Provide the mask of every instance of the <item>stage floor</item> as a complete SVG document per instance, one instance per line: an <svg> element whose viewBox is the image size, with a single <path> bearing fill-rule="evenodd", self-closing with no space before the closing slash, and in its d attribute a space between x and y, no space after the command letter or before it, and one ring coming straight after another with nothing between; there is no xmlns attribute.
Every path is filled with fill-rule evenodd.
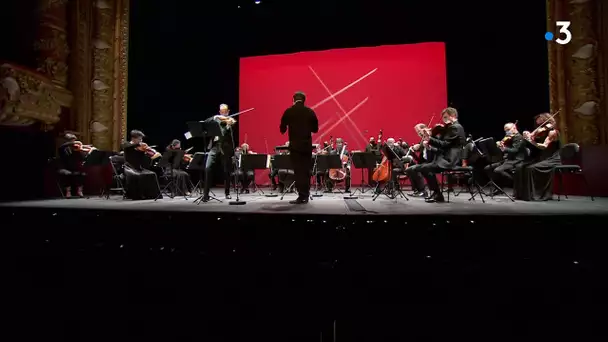
<svg viewBox="0 0 608 342"><path fill-rule="evenodd" d="M113 196L108 199L96 197L84 199L55 199L2 203L0 208L40 209L111 210L174 212L189 212L251 214L353 215L471 215L475 216L492 215L506 216L513 215L529 215L534 216L557 215L608 215L608 198L596 198L594 202L588 197L570 197L566 199L541 202L512 202L504 196L491 198L485 197L486 203L482 203L478 195L474 201L469 201L469 193L461 193L458 197L450 196L450 203L430 204L419 198L409 198L409 202L402 198L392 200L382 195L374 202L370 191L354 199L343 199L344 195L339 193L325 194L321 197L316 197L306 205L292 205L287 202L296 198L295 194L287 194L282 201L279 197L267 197L259 193L242 195L241 200L245 201L246 205L229 205L229 201L219 197L222 203L214 201L198 205L193 203L196 197L185 198L181 197L172 198L166 197L157 201L150 200L138 201L125 200L118 196ZM214 189L215 194L222 194L223 189Z"/></svg>

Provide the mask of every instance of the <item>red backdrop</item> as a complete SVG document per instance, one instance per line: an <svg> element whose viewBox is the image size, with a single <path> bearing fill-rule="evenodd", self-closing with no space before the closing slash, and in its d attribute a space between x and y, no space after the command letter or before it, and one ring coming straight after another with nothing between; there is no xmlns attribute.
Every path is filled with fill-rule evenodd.
<svg viewBox="0 0 608 342"><path fill-rule="evenodd" d="M435 113L434 123L439 120L438 114L447 105L447 92L445 58L445 48L443 43L423 43L415 44L346 49L244 58L240 59L240 110L255 109L238 117L240 137L240 142L247 142L253 151L260 153L273 153L275 146L285 144L288 135L282 136L279 131L280 119L285 109L292 105L292 97L295 91L303 91L307 96L306 105L313 108L318 116L320 129L313 137L315 142L328 141L330 136L343 138L351 151L364 149L370 136L377 136L380 130L384 130L384 138L401 138L413 144L418 140L413 128L419 122L427 123ZM260 184L268 183L267 173L258 172L255 180ZM353 174L353 184L360 183L360 172L356 170Z"/></svg>

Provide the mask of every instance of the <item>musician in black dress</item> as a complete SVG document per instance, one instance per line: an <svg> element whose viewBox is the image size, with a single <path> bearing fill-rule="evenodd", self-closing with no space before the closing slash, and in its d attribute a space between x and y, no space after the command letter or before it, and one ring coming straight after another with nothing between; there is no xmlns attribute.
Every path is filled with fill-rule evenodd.
<svg viewBox="0 0 608 342"><path fill-rule="evenodd" d="M337 138L335 148L329 148L328 153L330 155L337 155L344 159L348 159L348 161L343 164L344 168L338 172L344 172L345 192L348 193L350 192L351 181L350 160L348 156L349 151L348 151L347 147L342 138ZM323 178L324 178L327 190L326 191L331 193L336 182L342 181L340 180L336 180L331 178L330 170L325 170Z"/></svg>
<svg viewBox="0 0 608 342"><path fill-rule="evenodd" d="M164 172L168 175L173 172L172 176L177 185L177 194L189 196L191 193L193 186L190 176L184 169L187 165L186 161L183 158L181 162L180 160L179 168L171 168L171 166L164 166ZM166 148L167 151L172 150L182 150L181 145L181 141L175 138Z"/></svg>
<svg viewBox="0 0 608 342"><path fill-rule="evenodd" d="M224 173L224 187L226 199L231 199L230 190L231 179L230 175L233 170L233 165L232 160L235 148L232 133L232 126L237 122L233 118L229 117L229 107L225 104L221 104L219 108L219 114L205 120L207 123L214 122L220 125L221 136L214 137L211 143L206 163L206 179L202 201L209 201L209 194L212 181L213 172L212 168L217 161L221 159Z"/></svg>
<svg viewBox="0 0 608 342"><path fill-rule="evenodd" d="M463 127L458 121L458 113L455 108L449 107L442 111L442 118L445 128L443 133L440 138L432 137L432 131L427 128L424 135L423 146L426 147L436 148L432 162L421 165L418 170L424 177L431 194L425 200L430 203L437 202L444 202L444 198L437 181L436 174L453 168L461 163L463 148L466 142L466 135Z"/></svg>
<svg viewBox="0 0 608 342"><path fill-rule="evenodd" d="M488 165L484 169L488 175L489 178L495 181L500 177L513 182L512 174L516 167L523 162L526 157L526 146L524 138L518 131L516 124L512 123L508 123L504 125L505 137L502 141L497 142L497 146L504 152L504 158L502 161Z"/></svg>
<svg viewBox="0 0 608 342"><path fill-rule="evenodd" d="M437 149L429 145L424 146L421 142L410 147L410 158L405 161L410 164L405 173L410 180L413 192L407 195L413 197L420 197L424 198L428 197L428 192L425 184L423 175L419 171L421 166L434 160L433 151ZM424 131L428 128L426 124L420 123L414 127L416 132L420 138L424 138Z"/></svg>
<svg viewBox="0 0 608 342"><path fill-rule="evenodd" d="M304 104L306 97L304 93L298 92L293 95L293 105L285 111L281 119L280 128L281 135L288 132L290 145L289 150L294 173L295 183L298 193L298 199L289 203L296 204L301 204L308 203L310 192L310 180L312 165L312 134L318 132L318 120L315 112Z"/></svg>
<svg viewBox="0 0 608 342"><path fill-rule="evenodd" d="M81 143L77 141L77 137L75 135L67 133L64 137L66 141L58 149L58 168L59 182L60 182L64 197L69 198L72 196L72 192L75 191L75 195L80 198L84 197L83 192L83 188L86 175L84 168L84 163L86 154L81 151Z"/></svg>
<svg viewBox="0 0 608 342"><path fill-rule="evenodd" d="M133 200L154 199L160 196L160 189L156 173L145 168L150 166L150 158L158 158L158 153L151 149L143 142L144 134L138 130L133 130L130 134L130 141L123 143L121 147L124 153L125 160L124 169L126 192L125 197Z"/></svg>
<svg viewBox="0 0 608 342"><path fill-rule="evenodd" d="M540 200L552 200L553 192L554 167L561 165L560 150L561 149L560 134L556 127L556 123L553 117L547 113L538 115L535 119L537 128L532 133L528 132L523 133L524 139L534 148L539 149L539 155L535 159L533 163L522 163L516 167L514 182L514 198L525 201Z"/></svg>
<svg viewBox="0 0 608 342"><path fill-rule="evenodd" d="M241 191L245 193L249 193L249 187L252 181L254 180L255 176L254 170L248 170L244 169L242 162L242 155L251 155L256 153L251 151L249 146L247 143L243 143L240 148L235 151L235 161L237 164L237 178L241 185Z"/></svg>

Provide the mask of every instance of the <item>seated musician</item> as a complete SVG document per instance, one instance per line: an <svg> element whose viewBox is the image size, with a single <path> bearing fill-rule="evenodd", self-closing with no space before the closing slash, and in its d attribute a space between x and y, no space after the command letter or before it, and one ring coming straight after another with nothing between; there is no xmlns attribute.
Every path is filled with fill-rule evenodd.
<svg viewBox="0 0 608 342"><path fill-rule="evenodd" d="M432 161L433 159L433 150L437 150L428 144L425 146L419 143L410 147L410 159L405 161L411 164L404 173L409 177L413 193L407 195L413 197L420 197L425 198L429 196L424 182L424 178L420 172L418 171L421 166ZM424 131L428 128L426 124L420 123L414 126L416 132L420 138L424 138Z"/></svg>
<svg viewBox="0 0 608 342"><path fill-rule="evenodd" d="M144 134L138 130L133 130L130 134L130 141L123 143L122 148L125 158L124 173L125 175L126 197L133 200L154 199L160 196L160 189L156 173L144 168L147 163L146 159L157 157L158 153L143 142Z"/></svg>
<svg viewBox="0 0 608 342"><path fill-rule="evenodd" d="M365 149L366 154L367 153L372 153L377 156L380 156L380 142L378 141L373 137L371 137L368 144ZM376 182L373 181L373 169L369 169L368 172L368 184L372 185Z"/></svg>
<svg viewBox="0 0 608 342"><path fill-rule="evenodd" d="M321 170L317 164L316 174L314 175L316 178L316 182L317 186L321 186L325 183L327 183L327 178L328 170ZM328 141L326 141L320 146L319 146L316 152L316 155L327 155L333 150L332 147Z"/></svg>
<svg viewBox="0 0 608 342"><path fill-rule="evenodd" d="M463 147L466 142L466 136L463 126L458 123L458 113L455 108L449 107L442 111L442 119L446 128L440 138L433 137L430 128L424 129L423 147L431 146L437 149L431 162L421 165L418 170L425 177L428 188L431 192L430 196L426 198L426 202L443 202L444 198L437 181L436 174L446 170L449 170L459 165L461 162Z"/></svg>
<svg viewBox="0 0 608 342"><path fill-rule="evenodd" d="M561 143L559 139L560 133L556 126L556 122L553 116L548 113L538 115L535 119L535 123L537 127L533 132L523 132L523 137L531 147L535 148L539 153L532 163L521 163L516 168L514 182L515 198L526 201L537 200L548 200L552 199L553 193L553 168L561 164L560 149L561 151Z"/></svg>
<svg viewBox="0 0 608 342"><path fill-rule="evenodd" d="M183 159L180 164L180 169L171 168L170 166L165 166L164 169L165 174L169 174L173 172L172 176L177 184L177 190L178 195L183 195L190 196L193 186L191 181L190 176L183 168L187 166L191 159L191 155L187 155L185 154ZM172 150L181 150L181 143L179 139L174 139L166 148L167 151Z"/></svg>
<svg viewBox="0 0 608 342"><path fill-rule="evenodd" d="M342 159L345 155L348 159L348 151L345 143L342 138L336 138L336 145L334 150L330 148L329 153L331 155L339 155ZM331 171L326 169L324 176L327 192L332 192L334 187L335 183L342 180L333 179L337 177L332 178ZM345 173L344 178L345 184L345 188L344 192L349 193L350 191L351 180L350 163L349 159L344 165L344 169Z"/></svg>
<svg viewBox="0 0 608 342"><path fill-rule="evenodd" d="M290 178L287 176L292 175L293 177L293 170L281 169L277 169L276 172L278 180L278 192L284 192L286 186L290 186L292 182L287 183ZM289 150L285 150L278 153L280 155L289 155ZM284 146L289 147L289 141L287 141ZM290 191L294 190L292 186L292 188Z"/></svg>
<svg viewBox="0 0 608 342"><path fill-rule="evenodd" d="M383 153L391 162L392 167L391 178L392 184L398 188L399 186L398 177L404 174L404 164L402 159L407 155L406 151L400 146L396 143L394 138L388 138L383 146Z"/></svg>
<svg viewBox="0 0 608 342"><path fill-rule="evenodd" d="M508 123L504 125L505 137L502 141L497 142L497 146L504 152L504 160L486 166L484 169L488 174L489 178L495 181L498 175L508 180L512 183L513 181L512 173L518 165L522 163L526 156L526 151L525 140L518 130L516 124L512 123Z"/></svg>
<svg viewBox="0 0 608 342"><path fill-rule="evenodd" d="M253 170L244 170L242 163L242 155L250 155L256 153L251 151L249 146L247 143L243 143L239 150L235 151L235 156L237 164L237 180L241 183L242 189L241 191L245 193L249 193L249 186L254 179L255 175Z"/></svg>
<svg viewBox="0 0 608 342"><path fill-rule="evenodd" d="M68 133L64 137L66 141L58 149L58 167L59 181L65 198L70 198L74 190L77 197L83 198L83 188L86 175L84 168L84 162L86 156L90 150L89 146L85 147L81 142L77 141L77 137L73 134Z"/></svg>

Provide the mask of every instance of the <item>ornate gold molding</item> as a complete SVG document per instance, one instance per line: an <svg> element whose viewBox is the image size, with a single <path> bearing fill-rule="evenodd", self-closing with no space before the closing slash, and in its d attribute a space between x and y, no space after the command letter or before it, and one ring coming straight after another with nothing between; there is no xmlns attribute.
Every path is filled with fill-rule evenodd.
<svg viewBox="0 0 608 342"><path fill-rule="evenodd" d="M68 0L40 0L37 12L39 18L38 35L37 39L34 43L34 50L37 52L38 70L47 75L55 82L59 85L65 88L67 87L68 71L68 58L70 51L67 38L67 26Z"/></svg>
<svg viewBox="0 0 608 342"><path fill-rule="evenodd" d="M127 111L128 89L128 59L130 12L130 0L117 0L115 39L115 65L114 106L113 145L113 149L118 150L122 141L126 138L127 124Z"/></svg>
<svg viewBox="0 0 608 342"><path fill-rule="evenodd" d="M598 63L599 75L598 84L600 99L599 121L600 127L600 140L601 144L608 144L608 49L608 21L605 19L608 18L608 3L605 1L597 1L597 11L596 24L598 28L598 42L602 42L599 47L598 56Z"/></svg>
<svg viewBox="0 0 608 342"><path fill-rule="evenodd" d="M23 126L31 125L37 122L41 122L46 130L52 129L55 124L59 122L61 113L61 107L68 107L72 101L72 94L56 84L49 78L35 71L22 67L10 64L1 64L0 69L0 124L4 125Z"/></svg>
<svg viewBox="0 0 608 342"><path fill-rule="evenodd" d="M548 31L557 33L556 21L568 21L572 23L569 29L572 33L572 40L567 45L559 45L554 42L548 42L550 79L551 108L553 112L560 110L559 122L564 142L575 142L585 145L596 145L600 143L600 136L598 124L598 114L599 94L596 85L598 81L597 55L598 43L594 26L596 0L590 0L586 2L575 2L560 0L547 0L548 13L547 20Z"/></svg>

